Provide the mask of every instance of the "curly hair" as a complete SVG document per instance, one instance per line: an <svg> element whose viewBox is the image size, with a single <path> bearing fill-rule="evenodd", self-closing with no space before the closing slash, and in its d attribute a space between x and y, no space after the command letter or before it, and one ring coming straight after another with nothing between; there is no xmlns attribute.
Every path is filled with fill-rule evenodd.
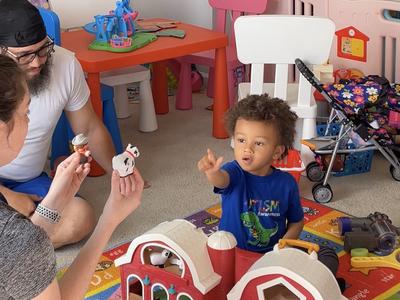
<svg viewBox="0 0 400 300"><path fill-rule="evenodd" d="M271 124L277 129L278 133L279 144L284 146L285 148L282 158L288 154L288 149L293 148L294 137L296 132L295 128L295 124L298 117L295 112L291 111L286 101L276 98L269 97L267 93L262 95L249 95L227 111L225 118L226 127L231 136L233 135L237 120L240 118L250 121L261 121L267 124Z"/></svg>
<svg viewBox="0 0 400 300"><path fill-rule="evenodd" d="M21 102L25 94L25 89L23 83L25 80L25 76L22 70L20 69L15 61L8 57L0 54L0 120L7 124L11 130L13 126L13 119L14 113Z"/></svg>

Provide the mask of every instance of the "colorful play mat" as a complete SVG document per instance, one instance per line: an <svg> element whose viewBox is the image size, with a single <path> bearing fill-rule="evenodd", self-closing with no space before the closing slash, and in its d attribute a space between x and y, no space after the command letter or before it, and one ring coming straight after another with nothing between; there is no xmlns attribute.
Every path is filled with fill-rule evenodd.
<svg viewBox="0 0 400 300"><path fill-rule="evenodd" d="M346 216L344 212L337 211L310 200L302 199L302 203L305 216L305 228L301 235L301 239L333 248L339 256L339 270L337 276L345 279L347 287L344 294L349 300L357 300L361 299L366 300L372 299L381 300L400 300L400 271L389 268L371 268L355 269L350 266L350 255L343 250L343 243L338 234L336 219L338 217ZM85 299L95 300L112 299L121 299L120 286L120 276L119 269L114 266L113 261L125 253L131 241L102 254L98 264ZM221 206L218 204L189 216L186 219L202 229L208 236L217 230L220 216L221 216Z"/></svg>

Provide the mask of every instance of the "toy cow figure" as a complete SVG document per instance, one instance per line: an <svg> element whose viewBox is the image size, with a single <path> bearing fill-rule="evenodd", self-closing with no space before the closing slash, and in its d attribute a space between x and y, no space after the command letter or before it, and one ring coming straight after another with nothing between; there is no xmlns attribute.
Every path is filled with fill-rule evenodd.
<svg viewBox="0 0 400 300"><path fill-rule="evenodd" d="M139 157L140 154L138 148L129 144L128 145L126 149L123 153L113 157L112 162L113 169L118 171L120 175L120 177L125 177L133 173L133 170L135 166L135 158Z"/></svg>

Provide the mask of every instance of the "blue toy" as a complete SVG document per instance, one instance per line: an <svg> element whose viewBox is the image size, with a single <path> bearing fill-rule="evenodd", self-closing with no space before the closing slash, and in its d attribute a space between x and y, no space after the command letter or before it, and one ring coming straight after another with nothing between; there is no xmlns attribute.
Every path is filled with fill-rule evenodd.
<svg viewBox="0 0 400 300"><path fill-rule="evenodd" d="M135 27L135 20L138 16L138 12L134 10L130 7L130 0L124 0L120 1L116 1L116 5L115 10L111 10L108 15L98 15L94 16L95 22L89 23L84 26L84 29L91 34L95 34L96 38L89 46L89 49L110 51L115 52L127 52L141 47L155 40L157 37L153 34L136 33Z"/></svg>

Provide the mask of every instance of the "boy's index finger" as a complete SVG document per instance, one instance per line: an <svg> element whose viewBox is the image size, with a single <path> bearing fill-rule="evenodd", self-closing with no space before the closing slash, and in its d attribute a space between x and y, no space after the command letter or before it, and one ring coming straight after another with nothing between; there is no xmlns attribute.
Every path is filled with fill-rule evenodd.
<svg viewBox="0 0 400 300"><path fill-rule="evenodd" d="M209 149L207 149L207 155L208 153L207 157L210 163L211 162L213 164L214 164L216 159L215 160L215 156L213 152Z"/></svg>

